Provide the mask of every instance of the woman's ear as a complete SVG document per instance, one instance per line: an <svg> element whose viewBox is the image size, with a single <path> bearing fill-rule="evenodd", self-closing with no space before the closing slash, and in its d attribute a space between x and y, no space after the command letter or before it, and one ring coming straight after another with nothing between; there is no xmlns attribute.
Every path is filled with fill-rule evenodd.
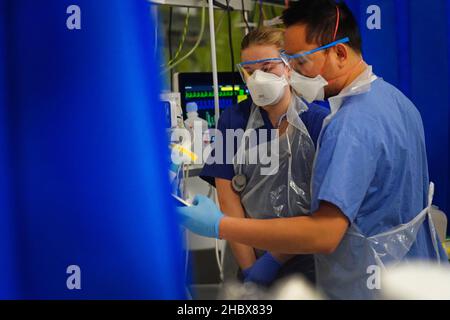
<svg viewBox="0 0 450 320"><path fill-rule="evenodd" d="M285 65L285 75L289 78L291 75L292 70L290 66L289 65Z"/></svg>

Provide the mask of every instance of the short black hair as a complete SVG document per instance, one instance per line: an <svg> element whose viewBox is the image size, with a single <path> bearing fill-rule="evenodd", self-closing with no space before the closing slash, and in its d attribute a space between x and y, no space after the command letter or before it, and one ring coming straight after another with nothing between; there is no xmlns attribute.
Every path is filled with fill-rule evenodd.
<svg viewBox="0 0 450 320"><path fill-rule="evenodd" d="M296 2L291 2L290 6L283 12L282 19L286 27L301 24L306 25L308 35L306 40L310 43L315 42L322 46L333 42L333 37L336 26L337 14L336 8L339 8L340 14L339 26L335 41L347 37L350 39L349 46L359 54L362 50L362 40L357 22L351 11L343 1L325 0L299 0Z"/></svg>

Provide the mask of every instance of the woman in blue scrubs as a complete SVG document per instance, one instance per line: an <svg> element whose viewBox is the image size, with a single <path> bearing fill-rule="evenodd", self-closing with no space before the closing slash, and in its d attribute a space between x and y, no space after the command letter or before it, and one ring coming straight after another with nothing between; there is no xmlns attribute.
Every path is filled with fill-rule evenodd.
<svg viewBox="0 0 450 320"><path fill-rule="evenodd" d="M201 174L202 178L216 187L221 210L228 216L243 218L267 219L310 214L310 183L315 147L324 119L329 113L326 108L313 104L308 105L293 94L287 80L289 76L289 67L280 57L280 52L283 48L283 30L271 28L260 28L249 33L242 41L241 50L242 63L238 66L249 89L252 98L245 101L223 112L218 123L218 130L222 133L224 146L228 145L226 130L253 130L257 133L267 130L279 129L280 150L279 161L276 174L262 176L259 164L236 163L240 161L235 157L241 141L235 141L232 157L227 156L223 164L206 164ZM297 272L303 273L309 280L314 281L314 263L312 255L286 255L281 252L263 252L246 245L230 242L224 261L224 280L235 279L237 273L241 280L253 282L262 285L269 285L276 279Z"/></svg>

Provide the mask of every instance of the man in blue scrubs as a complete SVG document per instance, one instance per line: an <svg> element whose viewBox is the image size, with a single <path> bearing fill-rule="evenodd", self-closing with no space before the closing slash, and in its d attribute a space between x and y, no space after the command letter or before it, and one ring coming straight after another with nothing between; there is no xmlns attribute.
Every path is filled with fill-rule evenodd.
<svg viewBox="0 0 450 320"><path fill-rule="evenodd" d="M287 28L285 35L285 56L292 68L291 85L298 94L309 99L328 98L332 114L325 120L319 141L313 174L312 191L312 215L274 220L259 220L225 217L209 199L199 196L191 207L179 210L184 225L198 234L235 241L266 250L299 254L315 253L316 259L316 275L318 284L328 297L338 299L368 299L377 297L379 287L370 286L371 271L375 267L417 259L435 260L443 263L447 258L435 234L427 209L431 204L432 194L429 182L423 124L419 113L413 104L399 90L373 74L372 68L364 62L361 53L361 40L357 24L351 12L345 4L327 0L299 0L284 12L283 19Z"/></svg>

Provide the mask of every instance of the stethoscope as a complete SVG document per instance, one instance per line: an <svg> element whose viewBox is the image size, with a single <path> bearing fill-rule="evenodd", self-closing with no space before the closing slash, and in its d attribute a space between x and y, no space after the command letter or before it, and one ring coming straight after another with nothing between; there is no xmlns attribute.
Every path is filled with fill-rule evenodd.
<svg viewBox="0 0 450 320"><path fill-rule="evenodd" d="M232 188L236 193L241 194L246 188L248 184L248 179L246 175L242 172L242 165L241 163L239 166L239 173L233 176L232 180L231 181ZM290 141L288 132L289 126L288 126L286 130L286 134L288 147L288 155L290 159L292 155L292 154ZM280 126L282 121L286 118L287 118L287 114L283 114L280 118L276 127L278 130ZM244 159L241 158L245 156L245 151L241 153L240 161L242 163ZM245 139L245 136L242 138ZM241 139L241 143L242 145L242 141Z"/></svg>

